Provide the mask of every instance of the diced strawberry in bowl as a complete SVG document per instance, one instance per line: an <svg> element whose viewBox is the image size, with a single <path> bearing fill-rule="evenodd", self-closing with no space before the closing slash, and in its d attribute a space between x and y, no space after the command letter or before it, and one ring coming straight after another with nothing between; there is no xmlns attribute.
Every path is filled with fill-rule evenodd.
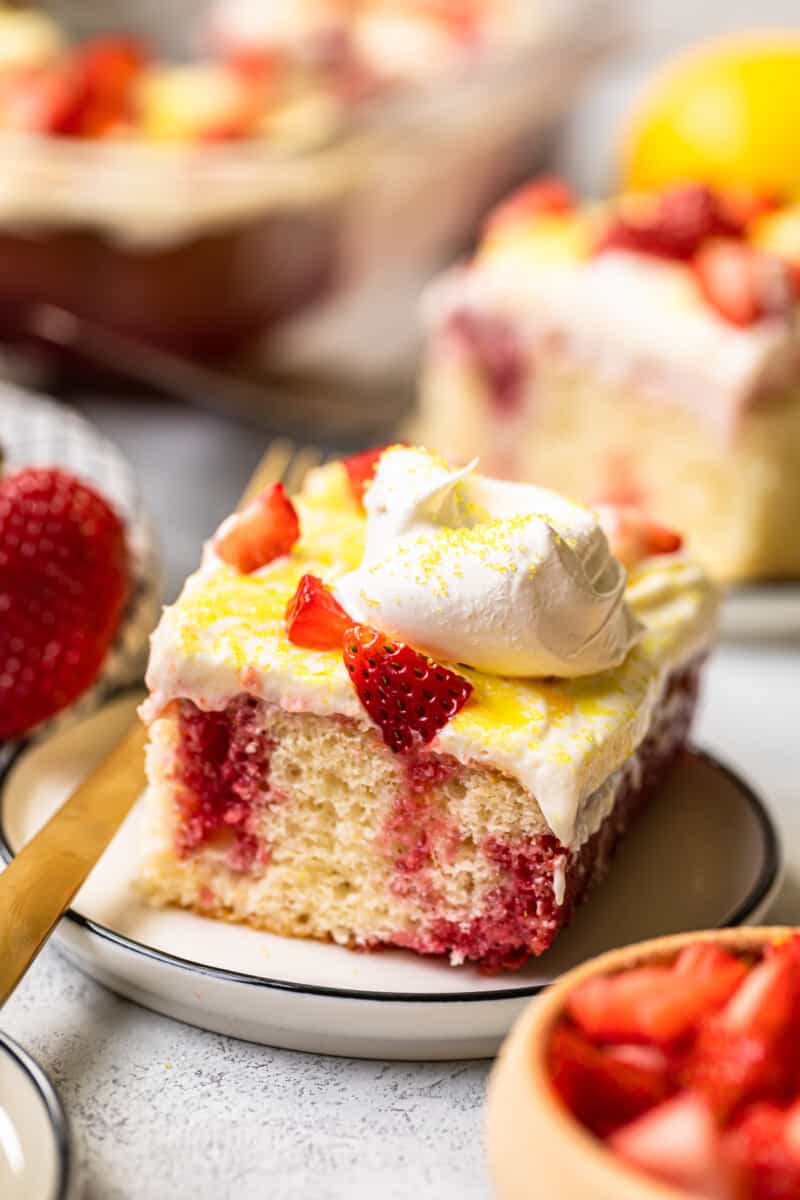
<svg viewBox="0 0 800 1200"><path fill-rule="evenodd" d="M525 1171L507 1168L510 1126L530 1133L529 1174L536 1158L542 1180L559 1182L559 1200L789 1200L800 1199L800 933L785 929L742 929L665 938L615 951L571 971L529 1010L514 1029L492 1078L489 1102L489 1146L501 1200L522 1198Z"/></svg>

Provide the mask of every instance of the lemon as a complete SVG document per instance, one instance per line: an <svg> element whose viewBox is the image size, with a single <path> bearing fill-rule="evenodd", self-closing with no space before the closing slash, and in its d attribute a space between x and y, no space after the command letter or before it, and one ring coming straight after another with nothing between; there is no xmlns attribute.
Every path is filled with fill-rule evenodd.
<svg viewBox="0 0 800 1200"><path fill-rule="evenodd" d="M635 103L624 134L622 152L624 181L629 188L654 189L678 180L695 180L719 187L739 187L781 198L800 196L800 34L794 33L747 34L702 45L670 61L650 82Z"/></svg>

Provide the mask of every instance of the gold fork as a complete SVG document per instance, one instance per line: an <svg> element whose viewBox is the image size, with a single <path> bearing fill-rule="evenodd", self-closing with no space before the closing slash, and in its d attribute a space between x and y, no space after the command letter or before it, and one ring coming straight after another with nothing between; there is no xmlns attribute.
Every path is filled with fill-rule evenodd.
<svg viewBox="0 0 800 1200"><path fill-rule="evenodd" d="M145 784L144 761L146 730L138 718L100 765L78 786L43 827L14 858L0 876L0 1006L11 995L141 793ZM298 448L287 439L271 442L239 501L240 508L271 483L282 481L289 493L298 491L307 472L324 461L322 452L313 447Z"/></svg>

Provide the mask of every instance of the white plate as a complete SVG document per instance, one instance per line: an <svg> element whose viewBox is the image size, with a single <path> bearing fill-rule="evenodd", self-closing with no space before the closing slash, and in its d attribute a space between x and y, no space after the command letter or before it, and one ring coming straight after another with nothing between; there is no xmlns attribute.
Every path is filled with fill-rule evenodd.
<svg viewBox="0 0 800 1200"><path fill-rule="evenodd" d="M764 641L800 637L800 582L788 581L769 584L732 587L725 595L721 615L721 632L723 636L735 639Z"/></svg>
<svg viewBox="0 0 800 1200"><path fill-rule="evenodd" d="M0 1032L0 1197L4 1200L65 1200L70 1192L71 1156L67 1122L59 1100L45 1073L27 1053L10 1038Z"/></svg>
<svg viewBox="0 0 800 1200"><path fill-rule="evenodd" d="M671 932L755 921L764 912L779 877L779 853L775 831L760 801L730 771L703 755L692 753L627 838L606 883L598 889L551 951L512 974L491 976L397 949L366 955L328 944L282 938L173 909L157 910L142 903L131 889L138 855L137 812L132 813L82 890L56 935L63 949L86 971L119 992L151 1008L208 1029L264 1043L317 1052L385 1058L449 1059L492 1055L528 998L570 966L613 946ZM115 701L87 720L21 752L7 768L0 804L0 849L7 858L24 844L68 791L106 750L129 722L135 701L128 696Z"/></svg>

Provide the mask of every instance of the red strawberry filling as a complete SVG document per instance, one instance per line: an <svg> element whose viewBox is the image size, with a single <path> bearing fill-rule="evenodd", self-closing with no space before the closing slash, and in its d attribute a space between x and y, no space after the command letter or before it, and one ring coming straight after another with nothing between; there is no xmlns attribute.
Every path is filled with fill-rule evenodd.
<svg viewBox="0 0 800 1200"><path fill-rule="evenodd" d="M448 954L478 962L486 972L518 968L530 955L544 953L590 891L606 874L618 843L639 810L661 785L684 744L695 706L698 676L696 668L689 668L672 679L650 733L633 756L620 782L613 813L574 854L549 833L528 839L486 836L477 848L498 875L497 882L480 900L471 914L457 919L447 913L437 885L437 864L458 852L451 827L442 822L441 811L432 800L420 807L418 797L425 796L426 786L437 788L459 773L453 759L431 754L411 755L404 762L407 782L382 832L382 852L391 859L396 876L393 887L401 897L418 896L431 915L413 929L397 929L390 941L424 954ZM563 879L563 892L557 890L556 879Z"/></svg>
<svg viewBox="0 0 800 1200"><path fill-rule="evenodd" d="M204 712L188 700L181 702L179 715L180 729L180 748L177 766L178 822L175 846L182 858L215 841L226 847L228 864L235 870L246 871L268 860L268 849L259 838L258 821L266 807L284 798L269 790L269 773L272 744L263 732L259 702L246 695L233 701L222 712Z"/></svg>
<svg viewBox="0 0 800 1200"><path fill-rule="evenodd" d="M556 1090L573 1115L630 1165L691 1195L717 1200L785 1200L800 1195L800 938L799 934L787 942L770 946L756 963L704 942L691 946L670 963L640 966L614 976L590 979L574 989L549 1048L550 1073ZM615 1068L620 1053L628 1063L632 1042L651 1055L651 1073L626 1075ZM645 1095L645 1083L655 1079L662 1094Z"/></svg>
<svg viewBox="0 0 800 1200"><path fill-rule="evenodd" d="M690 260L705 240L712 237L737 236L741 230L714 191L702 185L683 185L665 191L650 203L644 202L640 210L618 212L600 236L595 247L596 253L612 250L627 250L680 261Z"/></svg>
<svg viewBox="0 0 800 1200"><path fill-rule="evenodd" d="M461 309L450 316L447 328L450 335L484 381L490 401L499 415L510 416L518 412L523 402L527 365L518 335L506 319L485 314L479 314L467 309Z"/></svg>
<svg viewBox="0 0 800 1200"><path fill-rule="evenodd" d="M300 536L299 517L282 484L277 483L266 489L227 523L213 541L214 549L218 557L244 574L249 574L291 551Z"/></svg>
<svg viewBox="0 0 800 1200"><path fill-rule="evenodd" d="M451 670L436 663L404 644L395 642L368 626L354 625L345 632L343 656L344 662L363 706L381 730L386 745L395 752L407 751L429 742L461 709L472 693L472 684Z"/></svg>

